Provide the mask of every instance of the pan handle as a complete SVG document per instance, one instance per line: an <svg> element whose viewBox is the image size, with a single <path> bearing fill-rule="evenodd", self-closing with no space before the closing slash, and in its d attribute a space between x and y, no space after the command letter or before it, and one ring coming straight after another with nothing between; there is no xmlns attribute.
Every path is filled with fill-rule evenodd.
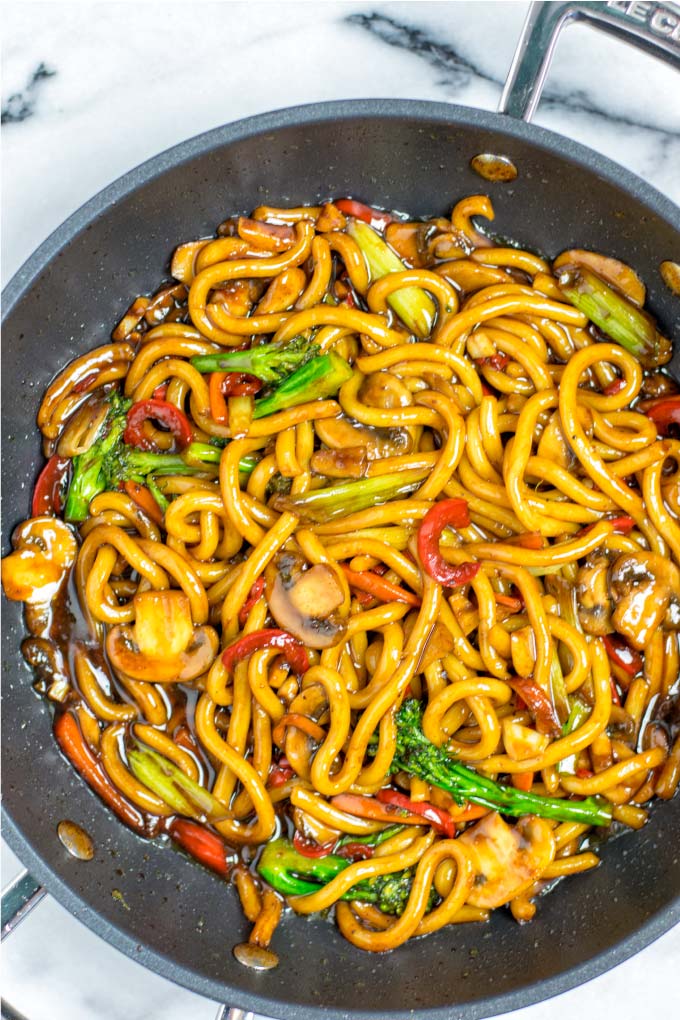
<svg viewBox="0 0 680 1020"><path fill-rule="evenodd" d="M575 21L586 21L594 27L631 43L644 51L661 58L680 71L680 4L618 0L607 0L607 2L535 2L531 3L502 94L498 108L499 112L527 121L531 120L539 103L559 35L563 27Z"/></svg>

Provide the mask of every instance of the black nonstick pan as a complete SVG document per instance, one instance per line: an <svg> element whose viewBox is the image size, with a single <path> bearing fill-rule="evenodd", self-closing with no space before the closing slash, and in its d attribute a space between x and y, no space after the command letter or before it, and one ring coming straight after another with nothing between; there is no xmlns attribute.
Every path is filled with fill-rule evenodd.
<svg viewBox="0 0 680 1020"><path fill-rule="evenodd" d="M668 335L680 336L680 301L662 282L658 266L663 259L680 263L680 211L646 183L584 147L525 122L535 105L558 28L567 19L582 16L620 35L636 35L643 46L680 65L680 9L674 4L535 3L502 102L507 115L433 103L396 100L331 103L286 110L231 124L181 144L126 175L90 201L51 236L16 275L3 294L4 546L15 523L29 515L29 495L42 458L35 418L40 392L70 358L105 340L134 295L152 291L167 271L169 253L179 240L211 233L227 210L246 213L258 204L297 205L343 194L417 215L444 214L459 197L484 190L493 197L498 231L550 256L571 246L604 251L634 266L647 285L650 307ZM522 928L500 910L488 925L446 929L382 957L362 953L344 941L330 923L288 916L275 936L281 966L264 974L241 968L230 947L247 938L247 926L234 893L220 879L176 853L169 845L145 842L122 826L76 775L55 747L47 704L37 700L19 650L23 632L20 606L3 604L3 748L4 836L31 872L3 905L10 915L42 886L101 936L148 967L218 1002L287 1020L420 1016L435 1020L473 1020L526 1005L584 982L638 951L680 919L680 798L654 809L648 826L605 846L601 868L573 879L541 902L536 921ZM65 817L82 825L94 839L96 855L88 864L68 856L56 836L56 826ZM470 159L480 153L504 154L518 167L519 177L507 184L483 182L470 168ZM680 377L680 349L670 367Z"/></svg>

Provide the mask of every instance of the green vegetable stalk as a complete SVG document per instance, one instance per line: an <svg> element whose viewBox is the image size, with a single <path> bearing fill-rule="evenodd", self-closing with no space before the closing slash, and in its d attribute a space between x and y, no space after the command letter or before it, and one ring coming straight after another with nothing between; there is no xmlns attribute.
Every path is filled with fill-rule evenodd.
<svg viewBox="0 0 680 1020"><path fill-rule="evenodd" d="M364 255L368 265L372 282L391 273L404 272L407 268L397 255L374 229L366 223L357 219L350 219L347 232L356 242ZM435 306L429 295L421 288L413 286L399 289L388 297L388 303L399 316L411 332L421 338L427 337L431 332L436 312Z"/></svg>
<svg viewBox="0 0 680 1020"><path fill-rule="evenodd" d="M120 482L131 480L147 484L163 511L167 503L152 478L167 475L194 475L213 470L220 460L221 449L206 443L191 443L181 454L163 453L141 450L124 443L122 437L126 427L128 410L132 402L114 391L109 398L110 408L94 442L87 450L74 458L72 477L65 506L65 519L76 523L86 519L91 501L101 492L117 488ZM241 459L240 468L245 473L252 471L258 459L251 455Z"/></svg>
<svg viewBox="0 0 680 1020"><path fill-rule="evenodd" d="M333 352L313 357L285 379L270 395L255 400L253 418L258 419L289 408L318 399L323 399L335 396L340 388L352 375L352 369L349 363Z"/></svg>
<svg viewBox="0 0 680 1020"><path fill-rule="evenodd" d="M303 895L316 892L348 867L351 862L346 858L333 853L320 858L309 858L299 853L289 840L281 838L269 843L264 847L257 866L258 873L277 891L286 896ZM415 868L408 868L397 872L367 879L356 884L342 896L342 900L356 900L374 904L385 913L398 916L402 913L408 900L415 872ZM373 839L372 846L394 833L392 829L377 834L381 839ZM428 909L432 907L438 898L433 889ZM353 837L351 842L369 843L369 837L359 840Z"/></svg>
<svg viewBox="0 0 680 1020"><path fill-rule="evenodd" d="M582 267L568 269L561 273L558 280L561 291L570 302L608 336L635 356L647 368L653 368L666 363L671 358L672 348L668 340L659 334L653 319L590 270Z"/></svg>
<svg viewBox="0 0 680 1020"><path fill-rule="evenodd" d="M307 521L321 523L341 517L408 495L416 489L428 472L415 469L346 482L326 488L314 490L302 495L292 497L284 495L275 496L272 502L273 508L280 511L289 510L297 514Z"/></svg>
<svg viewBox="0 0 680 1020"><path fill-rule="evenodd" d="M306 337L298 336L286 344L268 343L242 351L233 351L227 350L192 358L191 363L200 373L221 372L243 372L253 375L268 385L277 385L320 353L318 346Z"/></svg>
<svg viewBox="0 0 680 1020"><path fill-rule="evenodd" d="M133 775L144 785L159 797L171 808L179 814L195 818L206 818L212 821L224 819L227 813L226 806L201 785L188 777L179 767L162 755L138 744L127 752L127 760Z"/></svg>
<svg viewBox="0 0 680 1020"><path fill-rule="evenodd" d="M416 699L408 699L397 713L397 742L395 755L391 768L392 772L404 771L449 792L457 803L468 801L516 817L532 814L561 821L574 821L589 825L606 826L612 822L612 809L608 803L597 798L574 800L546 797L502 785L454 760L442 749L435 746L422 732L422 706Z"/></svg>

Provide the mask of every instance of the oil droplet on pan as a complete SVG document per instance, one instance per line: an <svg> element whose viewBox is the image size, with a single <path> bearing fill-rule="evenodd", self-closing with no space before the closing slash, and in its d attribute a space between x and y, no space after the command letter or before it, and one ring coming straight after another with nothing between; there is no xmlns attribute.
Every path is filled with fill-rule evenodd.
<svg viewBox="0 0 680 1020"><path fill-rule="evenodd" d="M680 264L670 261L663 261L659 267L661 275L667 287L675 294L680 296Z"/></svg>
<svg viewBox="0 0 680 1020"><path fill-rule="evenodd" d="M518 175L518 171L515 165L508 157L488 153L484 153L473 157L470 164L473 170L483 178L491 182L507 182L514 181Z"/></svg>
<svg viewBox="0 0 680 1020"><path fill-rule="evenodd" d="M236 958L243 966L259 971L273 969L278 965L279 959L277 955L270 950L251 943L243 943L235 946L233 951Z"/></svg>
<svg viewBox="0 0 680 1020"><path fill-rule="evenodd" d="M62 844L71 855L78 859L88 861L94 857L94 845L92 840L88 833L77 824L69 820L62 820L57 827L57 834Z"/></svg>

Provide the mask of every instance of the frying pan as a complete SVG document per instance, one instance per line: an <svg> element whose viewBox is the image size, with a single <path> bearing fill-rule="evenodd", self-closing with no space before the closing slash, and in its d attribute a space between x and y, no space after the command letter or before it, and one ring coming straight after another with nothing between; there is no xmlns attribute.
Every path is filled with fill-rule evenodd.
<svg viewBox="0 0 680 1020"><path fill-rule="evenodd" d="M572 245L607 252L635 266L648 286L649 304L667 334L679 324L677 298L663 285L657 268L663 258L680 262L680 214L673 204L627 171L577 144L524 122L536 105L559 26L581 16L618 35L635 35L642 46L679 64L680 10L676 5L550 3L532 7L501 104L508 116L430 102L372 100L314 105L259 116L208 132L152 159L97 195L53 234L15 276L4 293L4 535L29 512L29 494L41 460L35 417L39 396L53 374L71 358L105 340L135 294L152 291L167 268L167 257L178 240L209 234L228 210L247 212L257 204L298 205L344 193L418 215L443 214L458 197L485 189L493 198L499 230L550 256ZM602 867L570 881L542 902L535 923L521 927L500 910L488 925L443 930L380 958L353 948L324 920L287 917L275 937L281 966L264 974L241 968L229 950L248 935L235 894L216 876L183 858L166 844L145 842L121 826L56 751L47 704L37 700L19 650L23 629L20 606L5 603L3 625L4 718L4 836L31 872L13 887L9 915L37 900L41 885L97 933L146 966L205 996L233 1006L291 1020L418 1016L435 1020L473 1020L534 1002L586 981L641 949L680 919L679 798L653 810L647 827L604 846ZM483 152L504 154L520 169L513 184L486 184L470 170L470 158ZM56 838L57 823L66 817L78 823L92 835L97 853L89 864L68 856ZM670 369L680 375L680 350Z"/></svg>

